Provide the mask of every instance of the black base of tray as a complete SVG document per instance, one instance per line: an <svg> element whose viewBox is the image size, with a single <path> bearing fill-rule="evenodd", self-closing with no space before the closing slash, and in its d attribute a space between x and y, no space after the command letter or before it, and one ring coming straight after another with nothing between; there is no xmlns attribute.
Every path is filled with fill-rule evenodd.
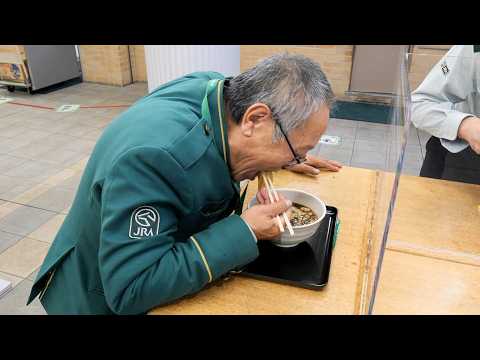
<svg viewBox="0 0 480 360"><path fill-rule="evenodd" d="M308 239L294 247L286 248L280 247L273 244L268 241L258 241L259 255L255 260L244 267L240 273L242 275L270 281L293 285L316 290L320 290L326 286L328 281L332 254L339 226L338 211L335 207L327 206L327 213L315 234Z"/></svg>

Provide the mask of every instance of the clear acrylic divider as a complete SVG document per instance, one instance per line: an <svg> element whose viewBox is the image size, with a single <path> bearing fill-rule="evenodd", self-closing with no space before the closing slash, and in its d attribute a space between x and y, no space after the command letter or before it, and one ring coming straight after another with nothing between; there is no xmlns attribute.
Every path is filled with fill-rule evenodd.
<svg viewBox="0 0 480 360"><path fill-rule="evenodd" d="M372 235L372 261L377 267L369 289L369 314L478 314L480 310L480 194L480 158L465 141L457 138L457 127L445 131L454 124L453 111L460 117L479 114L478 79L479 59L474 54L472 44L454 49L447 54L438 50L415 48L414 52L407 54L407 70L400 70L399 89L403 99L393 118L404 119L402 140L392 155L392 161L397 161L397 168L394 174L382 174L376 212L379 216L378 230L385 218L383 233L379 242L380 233ZM445 162L441 171L432 179L433 173L427 170L432 163L432 154L438 160L437 152L438 148ZM436 144L435 149L429 146L427 162L427 143L432 137ZM448 167L463 169L458 173ZM391 190L392 194L388 202L386 195ZM425 167L420 177L421 165Z"/></svg>

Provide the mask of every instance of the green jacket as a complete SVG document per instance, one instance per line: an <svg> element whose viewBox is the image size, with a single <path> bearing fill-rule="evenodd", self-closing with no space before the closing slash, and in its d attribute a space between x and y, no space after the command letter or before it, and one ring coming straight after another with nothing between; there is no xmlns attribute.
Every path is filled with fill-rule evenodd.
<svg viewBox="0 0 480 360"><path fill-rule="evenodd" d="M70 211L59 231L40 269L31 291L28 304L38 295L48 314L142 314L154 307L196 292L232 269L249 263L259 255L256 240L248 225L237 215L230 215L239 206L239 184L233 181L230 174L227 126L223 103L223 75L212 72L197 72L165 84L137 102L107 127L97 143L86 167ZM202 101L204 97L208 116L202 115ZM206 97L207 83L211 90Z"/></svg>

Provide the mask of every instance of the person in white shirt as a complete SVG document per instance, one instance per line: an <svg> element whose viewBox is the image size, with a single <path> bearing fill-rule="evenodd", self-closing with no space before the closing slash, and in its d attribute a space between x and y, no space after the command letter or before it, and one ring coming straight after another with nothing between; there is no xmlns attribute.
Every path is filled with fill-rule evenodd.
<svg viewBox="0 0 480 360"><path fill-rule="evenodd" d="M426 146L426 156L419 176L471 183L480 184L480 117L480 45L455 45L448 52L433 68L421 84L412 94L412 121L417 128L425 131L432 135Z"/></svg>

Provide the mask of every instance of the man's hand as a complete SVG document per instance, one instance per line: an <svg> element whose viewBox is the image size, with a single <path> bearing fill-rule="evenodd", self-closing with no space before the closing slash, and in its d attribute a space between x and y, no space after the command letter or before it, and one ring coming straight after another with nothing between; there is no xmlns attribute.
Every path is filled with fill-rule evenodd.
<svg viewBox="0 0 480 360"><path fill-rule="evenodd" d="M467 141L472 149L475 153L480 155L480 118L471 116L464 119L461 123L458 130L458 137Z"/></svg>
<svg viewBox="0 0 480 360"><path fill-rule="evenodd" d="M288 170L299 173L307 174L312 175L316 175L320 173L320 169L328 171L338 172L342 168L341 164L335 161L321 159L310 155L306 155L307 160L305 163L292 166L287 168Z"/></svg>
<svg viewBox="0 0 480 360"><path fill-rule="evenodd" d="M241 216L243 220L249 224L256 236L258 240L269 240L274 239L279 236L280 231L276 217L289 209L292 205L291 201L286 199L279 194L280 201L272 203L269 202L267 193L265 188L262 188L260 192L257 195L257 199L260 204L259 205L255 205L243 212ZM284 225L285 224L282 215L280 219Z"/></svg>

